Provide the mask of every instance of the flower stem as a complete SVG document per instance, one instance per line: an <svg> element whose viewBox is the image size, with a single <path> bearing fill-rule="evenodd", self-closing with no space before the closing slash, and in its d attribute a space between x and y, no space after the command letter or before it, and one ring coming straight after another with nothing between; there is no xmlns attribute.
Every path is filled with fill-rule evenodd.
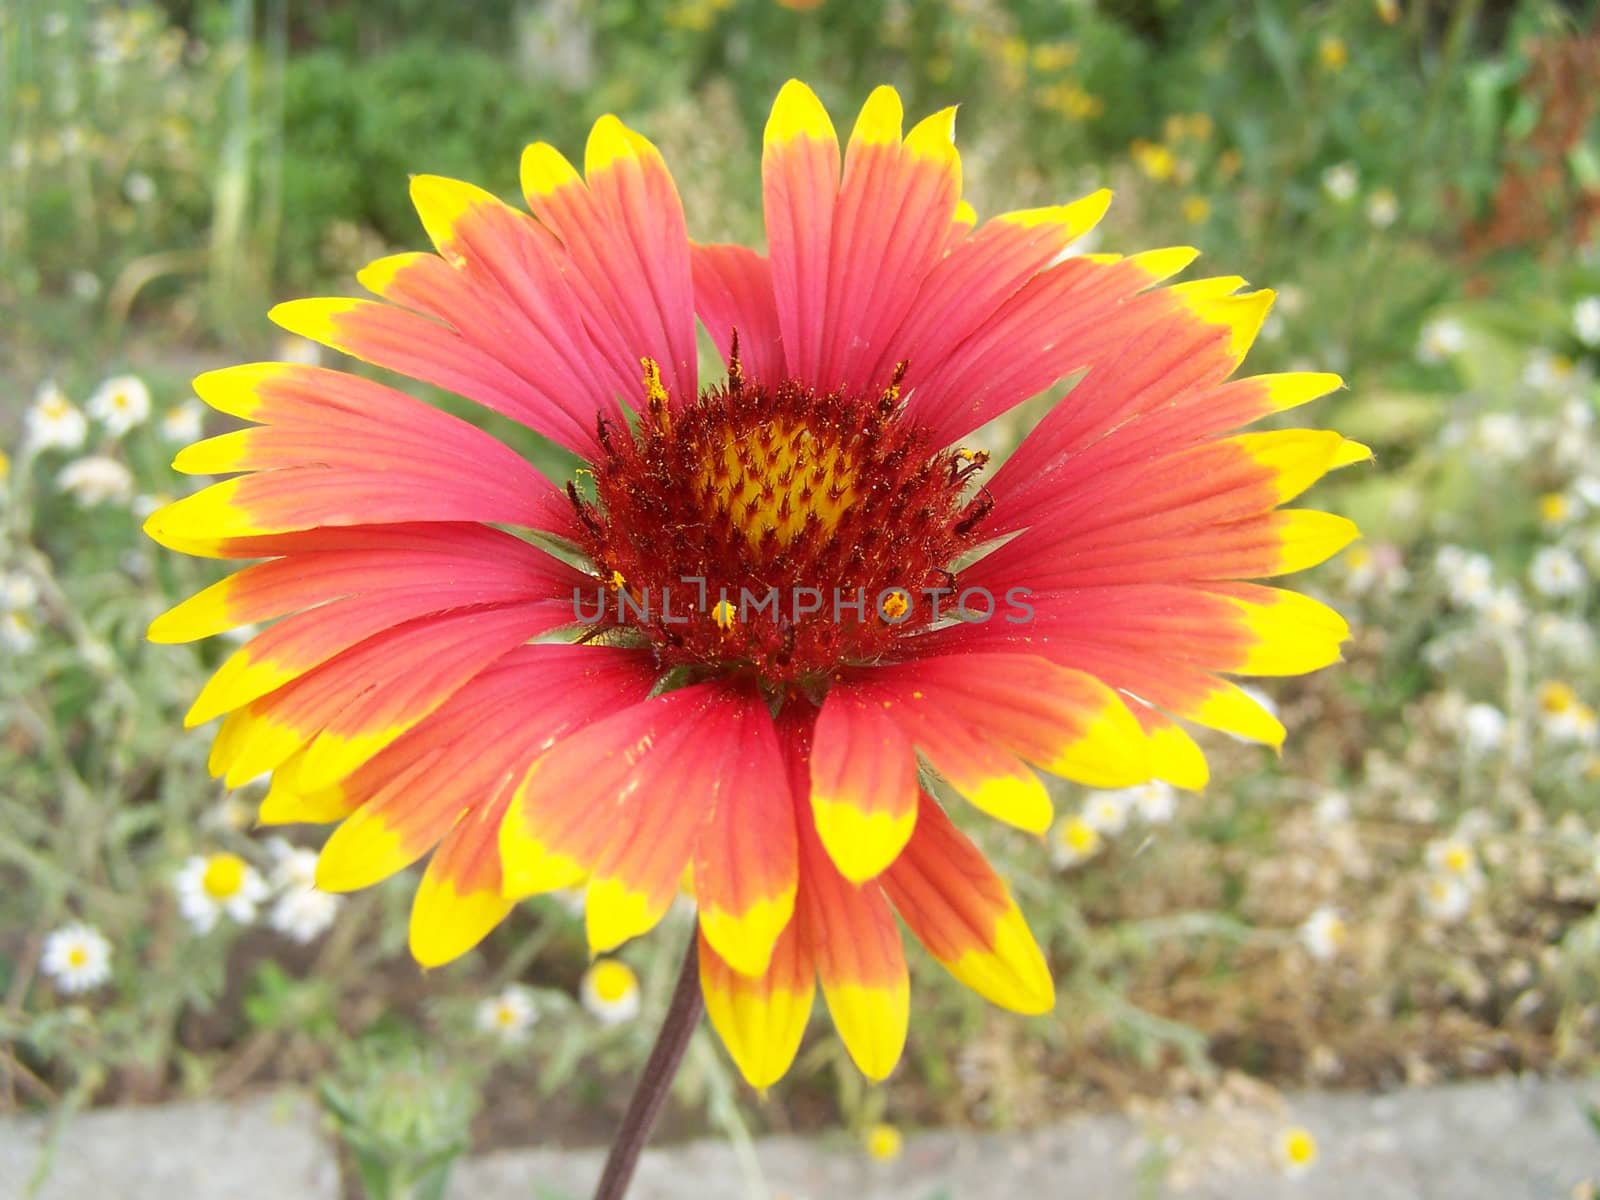
<svg viewBox="0 0 1600 1200"><path fill-rule="evenodd" d="M691 934L673 997L649 1057L633 1093L594 1194L594 1200L622 1200L636 1168L637 1162L666 1098L690 1040L705 1010L699 982L697 937Z"/></svg>

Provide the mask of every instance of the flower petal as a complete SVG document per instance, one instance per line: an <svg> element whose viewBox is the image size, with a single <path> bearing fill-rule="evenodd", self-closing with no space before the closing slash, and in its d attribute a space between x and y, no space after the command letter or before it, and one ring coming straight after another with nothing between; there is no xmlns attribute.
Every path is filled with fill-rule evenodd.
<svg viewBox="0 0 1600 1200"><path fill-rule="evenodd" d="M886 375L898 359L905 359L913 385L922 374L908 365L945 359L964 341L993 317L997 309L1035 275L1049 267L1068 246L1098 223L1110 205L1111 193L1103 189L1070 204L1001 214L987 221L970 236L954 244L921 281L917 296L870 374L874 379Z"/></svg>
<svg viewBox="0 0 1600 1200"><path fill-rule="evenodd" d="M691 246L696 311L724 360L728 360L737 334L739 359L744 375L770 388L785 377L785 362L773 290L771 268L766 258L739 245L695 244Z"/></svg>
<svg viewBox="0 0 1600 1200"><path fill-rule="evenodd" d="M276 767L302 746L309 747L300 767L303 790L314 790L335 782L437 709L465 683L516 646L549 627L549 618L539 605L522 604L436 615L402 625L361 643L271 693L233 711L219 731L211 753L211 770L235 786Z"/></svg>
<svg viewBox="0 0 1600 1200"><path fill-rule="evenodd" d="M717 953L702 931L699 935L700 980L708 1017L747 1082L757 1090L768 1088L785 1074L795 1057L811 1013L816 985L816 971L808 952L804 949L796 922L791 922L775 942L766 971L755 977L735 971Z"/></svg>
<svg viewBox="0 0 1600 1200"><path fill-rule="evenodd" d="M355 812L327 841L319 867L319 884L330 890L347 891L373 884L421 857L463 817L491 803L505 808L504 784L521 779L531 762L560 738L621 707L635 704L647 694L655 678L648 656L618 649L561 645L518 647L456 691L434 714L337 783L321 788L307 786L293 760L274 774L273 787L311 807Z"/></svg>
<svg viewBox="0 0 1600 1200"><path fill-rule="evenodd" d="M504 897L496 836L513 788L508 779L464 813L439 844L424 873L413 902L409 925L409 946L414 959L423 967L442 965L469 951L509 914L515 904Z"/></svg>
<svg viewBox="0 0 1600 1200"><path fill-rule="evenodd" d="M833 216L823 350L816 377L809 378L821 391L839 387L856 395L887 384L895 363L880 365L894 333L916 299L922 283L942 253L961 193L961 169L953 134L955 110L951 107L922 121L902 140L902 104L894 88L879 86L865 100L846 150L842 180Z"/></svg>
<svg viewBox="0 0 1600 1200"><path fill-rule="evenodd" d="M193 641L242 625L261 622L348 597L370 597L399 592L445 591L460 585L466 597L564 597L588 578L519 538L475 523L437 523L346 528L345 536L336 530L310 531L290 553L242 569L175 606L152 621L147 637L160 644ZM444 607L483 602L469 598ZM275 549L260 538L262 553Z"/></svg>
<svg viewBox="0 0 1600 1200"><path fill-rule="evenodd" d="M780 89L765 128L762 167L765 220L776 309L788 374L807 381L820 380L827 316L830 251L840 173L840 153L833 125L819 99L804 83L791 79Z"/></svg>
<svg viewBox="0 0 1600 1200"><path fill-rule="evenodd" d="M800 829L802 879L797 910L806 941L815 959L829 1011L853 1061L868 1078L881 1081L893 1070L902 1053L909 1022L909 981L900 934L888 902L876 884L854 885L839 874L802 810Z"/></svg>
<svg viewBox="0 0 1600 1200"><path fill-rule="evenodd" d="M690 403L698 392L692 280L683 211L674 182L655 146L608 114L593 125L586 147L584 178L552 147L542 142L528 147L523 156L522 181L525 199L537 219L558 238L571 265L570 280L584 306L585 317L592 323L606 322L617 334L604 340L635 361L648 356L660 366L674 404Z"/></svg>
<svg viewBox="0 0 1600 1200"><path fill-rule="evenodd" d="M818 834L836 868L852 883L861 883L877 875L894 860L911 835L917 812L917 767L911 742L879 704L842 682L831 688L815 725L810 763L810 806Z"/></svg>
<svg viewBox="0 0 1600 1200"><path fill-rule="evenodd" d="M1115 692L1090 674L1062 668L1035 655L971 653L959 656L929 657L862 671L862 689L890 705L886 710L919 747L939 747L941 729L950 725L937 714L958 713L976 737L1044 769L1093 787L1122 787L1150 779L1147 743L1138 723ZM1023 812L1029 831L1042 832L1050 817L1048 806Z"/></svg>
<svg viewBox="0 0 1600 1200"><path fill-rule="evenodd" d="M952 823L933 799L923 796L916 832L904 852L884 875L883 888L906 923L931 954L961 982L1000 1007L1029 1014L1048 1012L1054 1005L1054 987L1050 971L1005 883L996 875L980 851Z"/></svg>
<svg viewBox="0 0 1600 1200"><path fill-rule="evenodd" d="M795 901L798 873L794 798L790 791L776 732L764 700L753 688L736 689L718 724L702 726L698 750L704 761L703 773L714 778L713 804L694 845L693 882L702 933L721 960L743 975L758 976L765 972L776 941L790 923Z"/></svg>

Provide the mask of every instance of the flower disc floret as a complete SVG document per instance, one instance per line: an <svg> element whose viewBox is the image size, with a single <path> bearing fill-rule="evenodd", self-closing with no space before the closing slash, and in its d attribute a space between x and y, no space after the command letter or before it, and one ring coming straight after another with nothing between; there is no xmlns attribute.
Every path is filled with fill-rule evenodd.
<svg viewBox="0 0 1600 1200"><path fill-rule="evenodd" d="M987 499L972 483L988 456L938 446L929 431L906 417L896 381L869 397L817 392L792 378L772 387L743 381L736 359L727 385L707 389L694 403L673 412L652 363L646 362L647 406L632 431L602 424L590 499L575 484L568 490L581 523L584 548L614 595L597 592L592 608L609 630L641 634L664 665L725 673L751 670L767 683L785 684L821 676L842 665L876 661L902 637L931 625L941 592L949 592L950 566L980 538Z"/></svg>

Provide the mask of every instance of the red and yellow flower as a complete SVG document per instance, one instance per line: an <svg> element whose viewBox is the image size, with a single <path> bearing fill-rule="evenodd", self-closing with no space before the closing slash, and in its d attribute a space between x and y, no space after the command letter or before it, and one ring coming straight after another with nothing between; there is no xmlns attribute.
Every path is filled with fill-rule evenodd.
<svg viewBox="0 0 1600 1200"><path fill-rule="evenodd" d="M1317 601L1258 581L1321 562L1357 536L1345 518L1282 505L1367 450L1330 431L1240 429L1339 387L1335 375L1300 373L1232 379L1273 299L1232 276L1163 285L1196 257L1192 249L1073 256L1069 249L1106 211L1109 193L978 221L965 200L950 108L903 130L894 90L871 93L843 150L817 96L794 81L780 91L766 128L762 168L768 250L690 242L673 180L654 145L610 115L593 126L581 171L546 143L523 154L525 212L465 182L419 175L411 194L435 251L381 258L358 276L377 299L296 300L272 311L277 324L351 356L467 397L585 460L564 489L476 426L372 380L303 364L252 364L201 375L195 389L214 408L253 424L183 450L179 470L232 475L153 514L148 533L173 550L231 560L258 559L155 620L153 639L184 642L252 622L276 621L224 662L193 705L190 725L221 717L210 767L234 784L271 769L264 822L340 822L320 856L319 887L365 887L432 853L415 898L410 943L424 965L462 955L526 896L584 886L588 939L599 954L653 928L684 889L697 903L702 984L710 1016L748 1080L765 1087L788 1069L820 987L850 1055L875 1079L894 1068L908 1031L908 978L896 914L940 964L995 1004L1035 1014L1053 1005L1052 975L1006 885L946 811L956 799L1033 834L1053 819L1039 769L1101 789L1160 779L1192 790L1208 777L1192 726L1277 745L1285 732L1231 677L1304 673L1337 660L1346 622ZM1027 398L1069 382L1071 387L998 471L962 441ZM723 359L709 383L698 371L697 317Z"/></svg>

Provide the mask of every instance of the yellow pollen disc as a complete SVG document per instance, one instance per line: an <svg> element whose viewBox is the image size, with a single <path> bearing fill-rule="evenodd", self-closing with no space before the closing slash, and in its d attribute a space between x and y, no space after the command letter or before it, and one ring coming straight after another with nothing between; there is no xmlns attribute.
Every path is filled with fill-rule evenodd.
<svg viewBox="0 0 1600 1200"><path fill-rule="evenodd" d="M1099 832L1091 825L1080 817L1071 817L1062 825L1060 832L1060 839L1065 846L1075 853L1085 856L1091 855L1098 850L1101 840Z"/></svg>
<svg viewBox="0 0 1600 1200"><path fill-rule="evenodd" d="M1577 702L1576 692L1566 683L1557 681L1547 681L1540 685L1537 692L1538 702L1543 711L1551 715L1563 713L1574 707Z"/></svg>
<svg viewBox="0 0 1600 1200"><path fill-rule="evenodd" d="M897 621L905 616L910 606L910 602L903 591L896 590L884 597L881 607L881 612L884 618L892 622Z"/></svg>
<svg viewBox="0 0 1600 1200"><path fill-rule="evenodd" d="M591 970L590 984L596 997L604 1003L611 1004L625 999L638 989L633 971L625 964L612 958L595 963Z"/></svg>
<svg viewBox="0 0 1600 1200"><path fill-rule="evenodd" d="M208 860L202 879L203 890L214 900L225 900L237 895L243 884L247 864L238 856L230 853L213 854Z"/></svg>
<svg viewBox="0 0 1600 1200"><path fill-rule="evenodd" d="M1451 846L1444 856L1444 864L1449 871L1459 874L1468 871L1471 865L1471 854L1465 847L1457 846Z"/></svg>
<svg viewBox="0 0 1600 1200"><path fill-rule="evenodd" d="M843 514L856 502L853 463L837 444L818 436L809 426L779 420L743 432L719 448L708 447L696 481L701 497L726 514L727 520L742 533L753 549L760 547L770 529L781 546L788 546L814 516L824 532L834 530Z"/></svg>
<svg viewBox="0 0 1600 1200"><path fill-rule="evenodd" d="M1289 1164L1298 1167L1310 1166L1317 1158L1317 1144L1315 1138L1309 1131L1302 1128L1294 1128L1285 1132L1281 1143L1283 1155Z"/></svg>
<svg viewBox="0 0 1600 1200"><path fill-rule="evenodd" d="M866 1148L869 1156L878 1161L892 1161L900 1156L903 1144L902 1137L898 1129L886 1123L879 1123L871 1127L867 1132L865 1139Z"/></svg>
<svg viewBox="0 0 1600 1200"><path fill-rule="evenodd" d="M88 958L87 950L83 946L79 945L70 947L67 954L67 963L74 968L82 968L87 964Z"/></svg>

